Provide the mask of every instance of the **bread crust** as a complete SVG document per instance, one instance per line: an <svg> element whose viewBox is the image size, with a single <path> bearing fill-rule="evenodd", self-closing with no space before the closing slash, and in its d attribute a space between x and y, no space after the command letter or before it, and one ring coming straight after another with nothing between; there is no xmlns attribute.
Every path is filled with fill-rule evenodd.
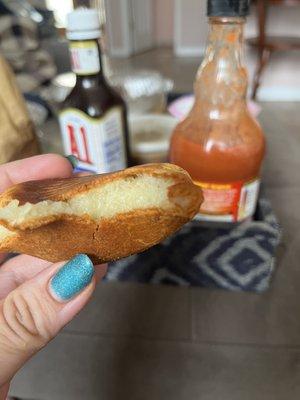
<svg viewBox="0 0 300 400"><path fill-rule="evenodd" d="M89 255L95 263L107 262L140 252L158 243L177 230L194 216L198 210L203 199L201 191L192 181L188 174L179 167L169 164L150 164L143 166L134 167L119 172L110 174L77 178L27 182L13 186L0 196L0 207L3 207L13 200L19 200L21 206L27 202L34 204L44 200L61 201L67 200L78 194L119 179L133 178L138 175L145 175L159 176L167 179L171 178L174 182L168 189L168 196L175 206L170 210L166 210L156 207L145 209L139 209L96 221L86 215L81 216L71 215L53 215L49 217L37 219L12 227L5 220L0 223L10 230L16 233L0 243L0 251L13 251L31 255L54 262L68 259L79 253L84 253ZM178 197L187 199L185 206L175 203Z"/></svg>

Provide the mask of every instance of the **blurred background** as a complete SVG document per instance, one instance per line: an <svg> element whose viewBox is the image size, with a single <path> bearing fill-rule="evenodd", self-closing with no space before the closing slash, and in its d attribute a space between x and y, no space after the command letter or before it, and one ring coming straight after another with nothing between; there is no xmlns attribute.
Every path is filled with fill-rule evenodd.
<svg viewBox="0 0 300 400"><path fill-rule="evenodd" d="M98 8L103 28L105 48L109 56L113 57L112 68L127 67L155 68L168 77L174 80L176 90L184 92L191 91L196 70L200 63L205 49L207 34L206 9L206 2L197 0L108 0L98 0L96 1L74 1L75 5L91 5ZM264 72L262 84L256 98L262 101L298 101L300 97L300 77L298 71L300 53L296 51L290 51L289 45L296 45L300 36L299 27L300 11L298 7L283 6L280 1L274 1L278 4L269 8L267 12L266 31L267 36L288 37L287 42L280 43L282 51L274 52ZM31 0L32 5L36 6L42 14L47 15L41 34L42 45L50 52L56 62L58 73L64 72L70 69L67 43L64 38L64 30L66 22L66 15L74 6L72 0L61 1L57 0ZM245 35L247 39L259 36L259 16L257 7L254 3L247 21ZM257 50L248 44L246 48L246 64L248 68L250 81L252 84L257 62ZM297 2L289 1L289 6Z"/></svg>

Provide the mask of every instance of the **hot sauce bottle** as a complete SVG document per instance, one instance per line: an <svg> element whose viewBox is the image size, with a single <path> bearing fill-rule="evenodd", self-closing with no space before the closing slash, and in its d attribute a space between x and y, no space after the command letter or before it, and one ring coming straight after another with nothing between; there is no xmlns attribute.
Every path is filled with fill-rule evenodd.
<svg viewBox="0 0 300 400"><path fill-rule="evenodd" d="M265 141L263 133L257 122L249 113L246 102L247 82L247 73L242 61L243 28L249 5L249 1L224 1L208 0L209 36L205 57L196 76L195 87L195 102L189 116L176 127L171 140L170 158L172 162L182 167L188 171L196 184L203 189L204 201L196 218L203 221L228 222L238 222L252 217L255 211L260 183L260 170L265 151Z"/></svg>
<svg viewBox="0 0 300 400"><path fill-rule="evenodd" d="M79 161L78 169L96 173L107 173L126 168L128 164L128 134L125 103L119 94L109 85L104 76L101 55L101 49L98 42L100 35L100 21L96 10L80 8L70 13L67 18L67 36L70 41L70 50L72 70L76 75L76 82L75 86L62 105L59 119L65 154L76 156Z"/></svg>

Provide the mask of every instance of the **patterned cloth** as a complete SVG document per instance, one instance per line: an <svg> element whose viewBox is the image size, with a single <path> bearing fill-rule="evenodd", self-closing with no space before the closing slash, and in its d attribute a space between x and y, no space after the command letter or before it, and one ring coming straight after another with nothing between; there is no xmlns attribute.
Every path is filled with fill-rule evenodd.
<svg viewBox="0 0 300 400"><path fill-rule="evenodd" d="M229 228L216 229L199 226L198 221L193 221L185 226L177 233L162 243L139 255L135 255L111 264L106 279L108 281L131 281L144 283L210 287L231 290L262 292L268 288L274 268L275 252L281 236L281 230L268 200L263 198L259 200L255 220Z"/></svg>
<svg viewBox="0 0 300 400"><path fill-rule="evenodd" d="M7 60L13 69L22 92L29 92L50 81L56 75L56 67L52 58L47 51L41 49L38 36L38 28L36 23L29 18L22 18L9 14L4 15L0 15L0 52Z"/></svg>

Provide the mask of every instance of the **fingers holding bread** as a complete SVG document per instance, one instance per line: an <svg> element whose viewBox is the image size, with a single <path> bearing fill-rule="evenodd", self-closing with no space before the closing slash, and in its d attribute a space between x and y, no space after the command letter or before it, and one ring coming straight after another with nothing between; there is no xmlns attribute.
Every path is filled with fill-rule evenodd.
<svg viewBox="0 0 300 400"><path fill-rule="evenodd" d="M13 186L0 196L0 250L22 252L54 262L68 259L79 253L86 253L96 262L106 262L140 252L158 243L177 230L198 212L202 199L202 193L183 169L171 164L150 164L131 168L111 174L27 182Z"/></svg>

